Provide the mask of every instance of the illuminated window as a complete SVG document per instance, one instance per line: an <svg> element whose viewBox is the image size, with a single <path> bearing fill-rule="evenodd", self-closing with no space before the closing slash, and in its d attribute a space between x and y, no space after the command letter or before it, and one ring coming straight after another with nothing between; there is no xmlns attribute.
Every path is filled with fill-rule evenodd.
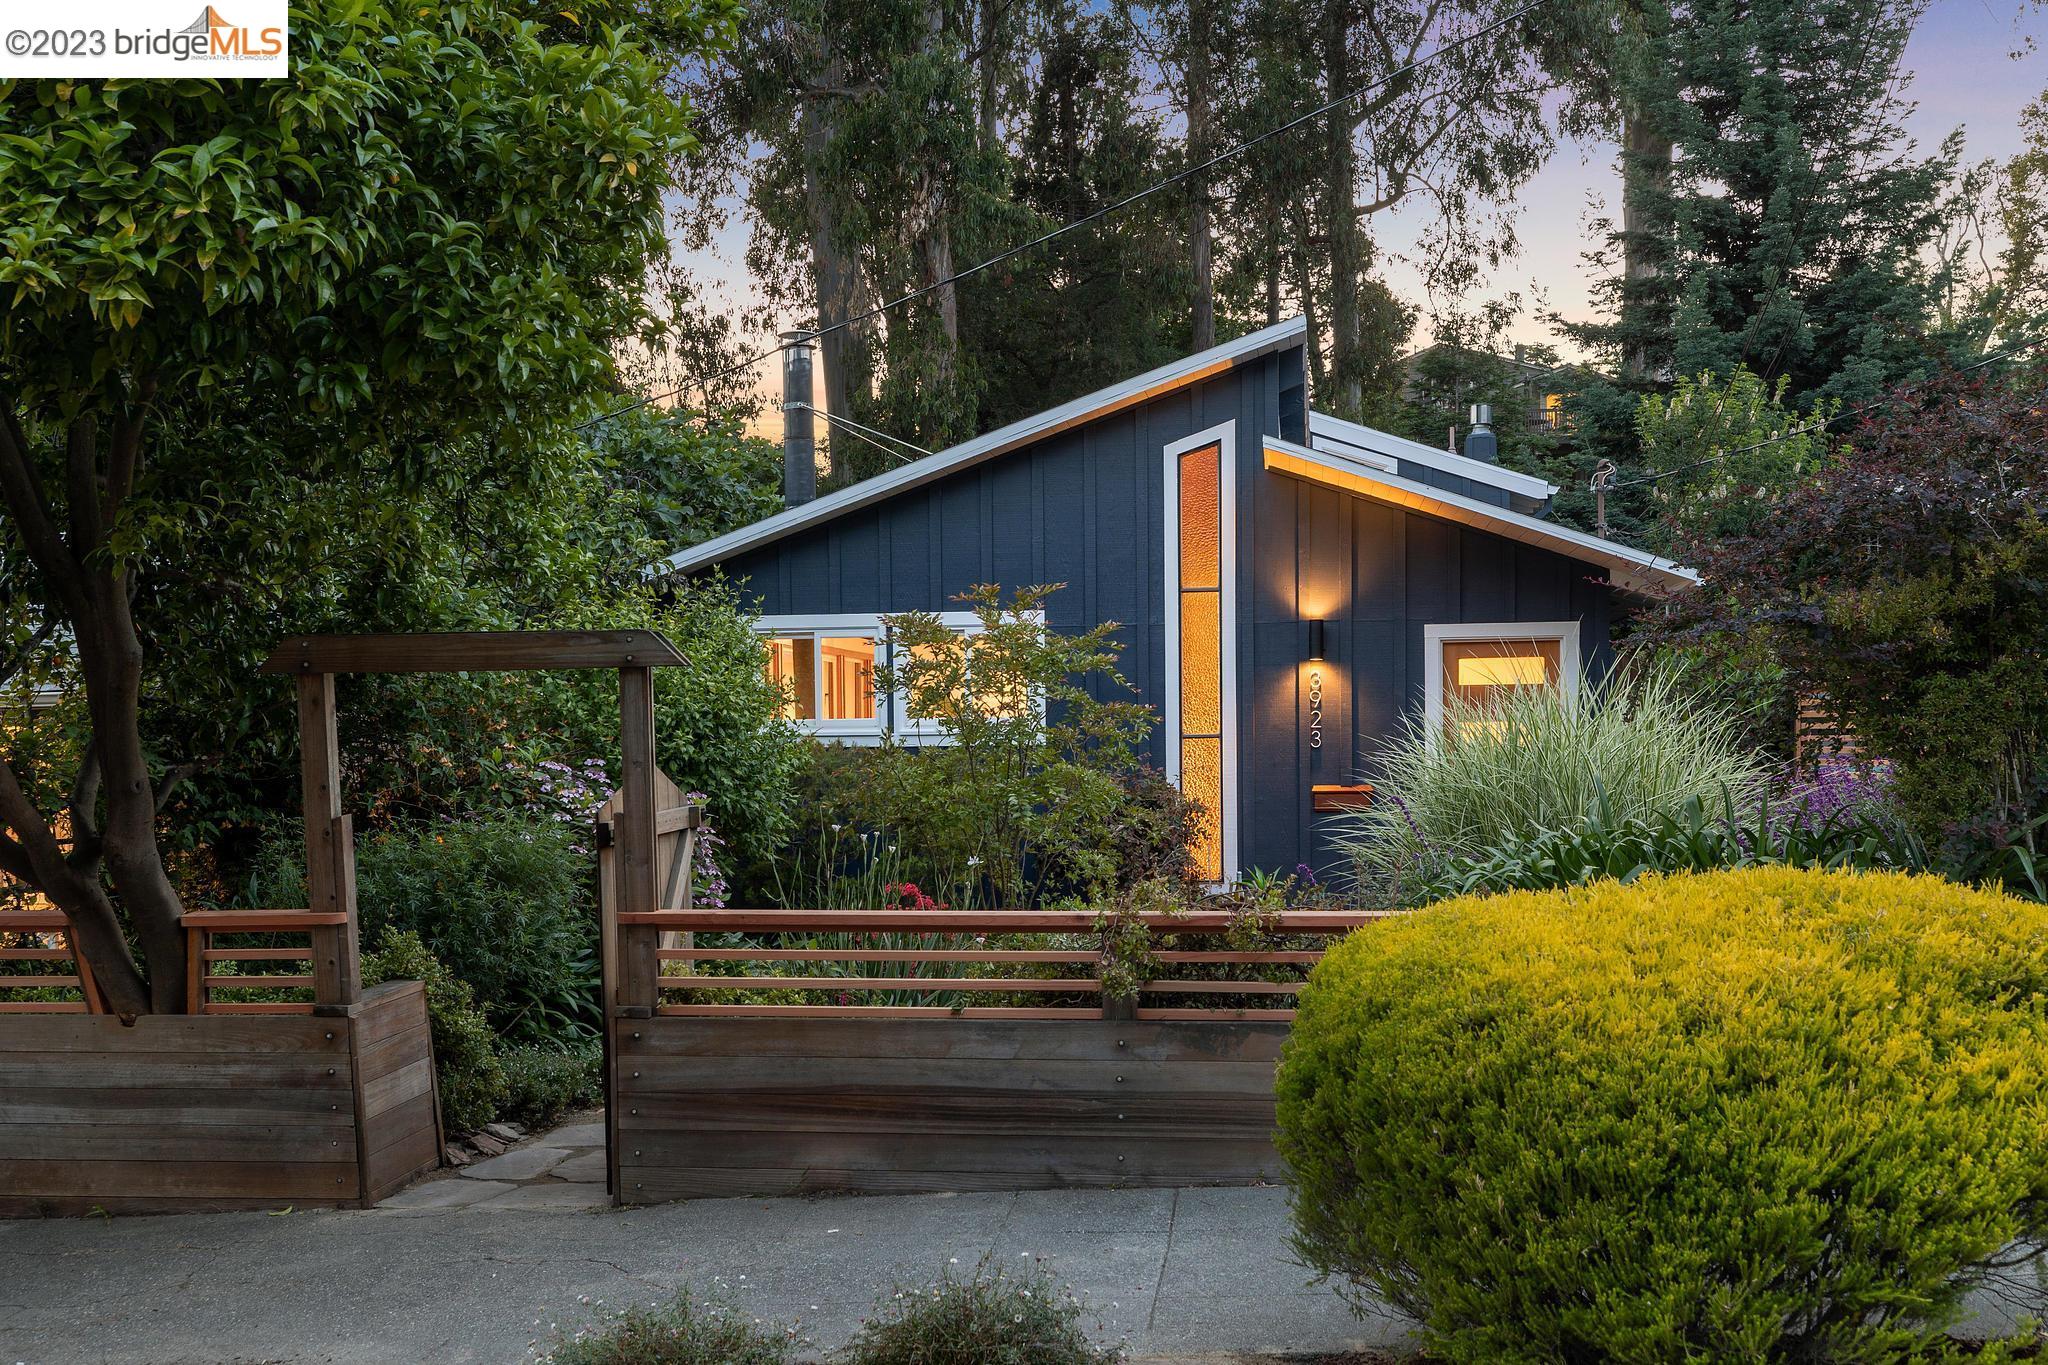
<svg viewBox="0 0 2048 1365"><path fill-rule="evenodd" d="M1174 587L1178 595L1178 767L1182 792L1203 807L1193 851L1198 872L1205 881L1224 880L1223 663L1221 447L1212 443L1181 454L1178 460L1178 581Z"/></svg>
<svg viewBox="0 0 2048 1365"><path fill-rule="evenodd" d="M921 744L950 743L943 716L918 716L907 694L885 695L878 690L878 669L895 656L885 620L880 614L805 617L779 616L762 618L754 626L763 639L765 673L786 698L779 714L802 729L821 737L851 743L877 743L887 734ZM955 632L959 647L970 652L964 662L966 675L972 679L972 641L981 631L980 619L970 612L939 613L940 622ZM972 698L990 716L1017 716L1033 705L1042 714L1044 699L986 694Z"/></svg>
<svg viewBox="0 0 2048 1365"><path fill-rule="evenodd" d="M1447 705L1454 701L1479 705L1527 688L1552 687L1575 693L1579 682L1578 622L1430 625L1425 627L1426 667L1425 687L1426 713L1432 725L1442 724ZM1494 728L1480 720L1466 726L1471 731Z"/></svg>

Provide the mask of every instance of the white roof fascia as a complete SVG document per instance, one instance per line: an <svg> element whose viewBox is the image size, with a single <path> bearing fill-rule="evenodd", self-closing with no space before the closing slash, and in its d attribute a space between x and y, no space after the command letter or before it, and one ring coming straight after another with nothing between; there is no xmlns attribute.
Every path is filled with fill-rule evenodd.
<svg viewBox="0 0 2048 1365"><path fill-rule="evenodd" d="M1182 359L826 495L686 549L648 567L650 573L687 572L776 541L847 512L861 508L1081 424L1232 369L1248 361L1302 342L1306 336L1306 319L1297 317Z"/></svg>
<svg viewBox="0 0 2048 1365"><path fill-rule="evenodd" d="M1541 501L1555 496L1559 487L1546 481L1490 462L1477 460L1312 410L1309 417L1310 444L1319 449L1335 447L1347 455L1380 457L1368 462L1384 466L1384 460L1403 460Z"/></svg>
<svg viewBox="0 0 2048 1365"><path fill-rule="evenodd" d="M1269 458L1274 453L1324 468L1336 477L1338 487L1557 552L1578 560L1601 564L1609 569L1614 586L1641 593L1652 588L1685 589L1697 586L1701 579L1695 570L1629 546L1391 474L1337 451L1313 449L1268 436L1263 443ZM1308 477L1282 468L1274 471L1290 477Z"/></svg>

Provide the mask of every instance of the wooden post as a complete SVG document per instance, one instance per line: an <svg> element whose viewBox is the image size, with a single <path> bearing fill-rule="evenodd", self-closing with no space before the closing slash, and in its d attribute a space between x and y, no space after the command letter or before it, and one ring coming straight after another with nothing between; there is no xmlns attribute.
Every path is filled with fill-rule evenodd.
<svg viewBox="0 0 2048 1365"><path fill-rule="evenodd" d="M659 889L655 863L656 839L654 724L651 668L627 667L620 670L621 739L622 761L620 792L623 804L616 818L613 864L620 910L625 913L645 913L657 910ZM621 1008L651 1011L658 1003L658 931L648 926L624 925L619 929L620 978L616 1001Z"/></svg>
<svg viewBox="0 0 2048 1365"><path fill-rule="evenodd" d="M346 914L345 923L311 930L315 1002L317 1007L344 1008L357 1004L361 997L354 875L352 825L342 813L334 680L332 673L300 673L297 678L309 909Z"/></svg>

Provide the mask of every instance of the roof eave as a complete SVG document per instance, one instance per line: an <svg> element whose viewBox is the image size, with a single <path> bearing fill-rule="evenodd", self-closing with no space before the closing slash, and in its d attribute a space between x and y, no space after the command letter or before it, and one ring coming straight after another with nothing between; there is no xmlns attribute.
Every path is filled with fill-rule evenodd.
<svg viewBox="0 0 2048 1365"><path fill-rule="evenodd" d="M1694 570L1633 547L1392 475L1333 452L1320 451L1268 436L1264 440L1265 467L1277 473L1314 482L1482 529L1608 569L1610 584L1621 591L1644 596L1695 588L1701 580Z"/></svg>
<svg viewBox="0 0 2048 1365"><path fill-rule="evenodd" d="M654 574L689 572L758 548L941 477L1220 374L1306 339L1306 320L1297 317L1179 360L801 505L783 511L674 554L648 568Z"/></svg>

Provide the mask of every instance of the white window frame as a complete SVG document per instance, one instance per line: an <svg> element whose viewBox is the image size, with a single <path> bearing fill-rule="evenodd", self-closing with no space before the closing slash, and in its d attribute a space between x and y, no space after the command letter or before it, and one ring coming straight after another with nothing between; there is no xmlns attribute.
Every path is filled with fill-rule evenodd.
<svg viewBox="0 0 2048 1365"><path fill-rule="evenodd" d="M879 745L886 738L920 746L946 745L955 742L951 730L938 720L911 720L906 691L884 692L879 685L879 670L894 662L894 643L885 618L909 612L762 616L753 623L754 634L762 638L868 638L874 642L878 681L874 718L857 720L795 719L788 722L801 731L826 741L857 746ZM970 611L932 612L943 626L966 639L985 632L980 616ZM1044 610L1033 610L1022 618L1044 626ZM822 681L813 708L823 711ZM1045 714L1046 698L1037 697L1040 718Z"/></svg>
<svg viewBox="0 0 2048 1365"><path fill-rule="evenodd" d="M1424 628L1425 658L1425 717L1432 734L1443 725L1443 645L1451 643L1533 640L1556 640L1559 644L1559 689L1568 700L1577 697L1581 684L1581 621L1459 623L1426 624Z"/></svg>
<svg viewBox="0 0 2048 1365"><path fill-rule="evenodd" d="M1212 444L1219 446L1221 521L1219 564L1221 645L1222 881L1213 885L1223 889L1237 878L1239 867L1239 809L1237 635L1238 604L1236 419L1232 419L1165 445L1162 460L1164 499L1164 574L1166 670L1164 697L1165 773L1177 788L1181 780L1180 687L1181 665L1180 632L1179 457Z"/></svg>

